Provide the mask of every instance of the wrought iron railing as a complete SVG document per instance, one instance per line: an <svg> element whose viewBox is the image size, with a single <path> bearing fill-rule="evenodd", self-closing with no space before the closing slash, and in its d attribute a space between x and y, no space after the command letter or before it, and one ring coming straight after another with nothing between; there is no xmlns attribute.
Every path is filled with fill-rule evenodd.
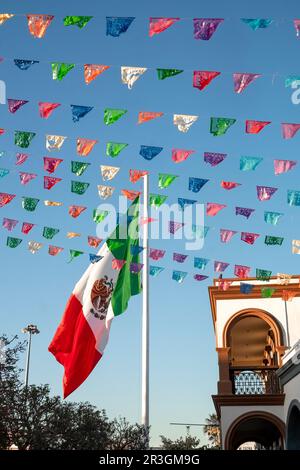
<svg viewBox="0 0 300 470"><path fill-rule="evenodd" d="M276 374L276 369L256 369L252 370L240 369L235 368L230 371L231 375L231 379L233 386L233 394L238 395L255 395L278 394L283 392L280 386L279 380Z"/></svg>

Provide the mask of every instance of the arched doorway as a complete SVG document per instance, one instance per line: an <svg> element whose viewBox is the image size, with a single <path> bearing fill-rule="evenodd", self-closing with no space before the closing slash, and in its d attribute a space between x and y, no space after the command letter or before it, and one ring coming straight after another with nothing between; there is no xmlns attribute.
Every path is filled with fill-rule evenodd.
<svg viewBox="0 0 300 470"><path fill-rule="evenodd" d="M232 423L227 432L225 440L225 450L236 450L246 443L251 442L254 450L268 450L266 449L280 450L284 448L284 423L279 418L272 414L267 412L249 412L239 417Z"/></svg>
<svg viewBox="0 0 300 470"><path fill-rule="evenodd" d="M300 450L300 403L295 399L290 405L288 413L287 422L287 441L286 445L288 450Z"/></svg>
<svg viewBox="0 0 300 470"><path fill-rule="evenodd" d="M275 372L281 366L281 356L284 350L283 341L283 335L281 325L267 312L257 309L251 309L238 312L229 319L224 329L224 344L228 349L228 362L230 379L232 383L233 394L238 395L246 395L277 394L281 392L279 382Z"/></svg>

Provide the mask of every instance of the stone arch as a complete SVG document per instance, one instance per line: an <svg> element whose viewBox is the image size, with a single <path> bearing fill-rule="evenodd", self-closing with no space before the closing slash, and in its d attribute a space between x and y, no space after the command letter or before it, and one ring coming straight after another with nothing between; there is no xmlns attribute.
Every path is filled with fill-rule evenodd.
<svg viewBox="0 0 300 470"><path fill-rule="evenodd" d="M287 450L300 450L300 402L295 399L290 403L287 415L286 428L286 446Z"/></svg>
<svg viewBox="0 0 300 470"><path fill-rule="evenodd" d="M249 431L249 435L245 434L243 435L240 431L241 425L244 424L257 421L257 423L268 423L274 427L274 431L276 429L280 438L280 442L282 449L285 441L285 426L283 421L275 415L271 413L264 411L251 411L253 412L248 412L241 415L232 422L228 429L226 433L224 445L224 450L236 450L243 442L255 440L255 431ZM257 431L258 439L260 439L258 429Z"/></svg>

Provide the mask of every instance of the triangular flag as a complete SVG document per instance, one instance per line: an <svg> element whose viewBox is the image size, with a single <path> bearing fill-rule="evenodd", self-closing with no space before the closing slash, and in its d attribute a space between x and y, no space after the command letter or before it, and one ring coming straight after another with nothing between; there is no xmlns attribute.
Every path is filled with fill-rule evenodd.
<svg viewBox="0 0 300 470"><path fill-rule="evenodd" d="M32 229L32 228L36 225L31 223L25 222L23 222L21 231L22 231L23 234L27 235Z"/></svg>
<svg viewBox="0 0 300 470"><path fill-rule="evenodd" d="M169 174L159 173L158 177L159 177L158 185L159 189L165 189L170 186L170 184L179 176Z"/></svg>
<svg viewBox="0 0 300 470"><path fill-rule="evenodd" d="M239 265L235 265L234 270L234 275L237 277L241 279L245 279L249 277L250 272L251 268L249 266Z"/></svg>
<svg viewBox="0 0 300 470"><path fill-rule="evenodd" d="M88 245L92 247L97 248L102 241L103 240L99 238L94 236L88 236Z"/></svg>
<svg viewBox="0 0 300 470"><path fill-rule="evenodd" d="M75 105L71 105L72 117L73 122L77 122L82 118L86 116L93 108L94 107L86 106Z"/></svg>
<svg viewBox="0 0 300 470"><path fill-rule="evenodd" d="M37 177L37 174L31 173L19 172L20 181L22 185L25 185L29 183L29 182Z"/></svg>
<svg viewBox="0 0 300 470"><path fill-rule="evenodd" d="M13 15L15 14L2 13L4 14L0 14L0 25L4 24L6 21L15 16Z"/></svg>
<svg viewBox="0 0 300 470"><path fill-rule="evenodd" d="M40 117L43 118L48 118L57 107L61 106L61 104L59 103L40 102L39 102L38 104Z"/></svg>
<svg viewBox="0 0 300 470"><path fill-rule="evenodd" d="M124 149L129 145L126 143L120 143L112 142L108 142L106 146L106 155L115 158L113 157L117 157L123 149Z"/></svg>
<svg viewBox="0 0 300 470"><path fill-rule="evenodd" d="M127 85L128 89L132 89L133 85L147 70L147 68L137 67L135 67L121 66L121 77L122 83Z"/></svg>
<svg viewBox="0 0 300 470"><path fill-rule="evenodd" d="M23 164L27 159L28 159L29 155L24 153L17 153L16 156L16 163L14 164L19 165Z"/></svg>
<svg viewBox="0 0 300 470"><path fill-rule="evenodd" d="M69 210L68 211L70 216L74 218L77 218L82 212L86 210L86 208L87 207L83 206L71 205L73 206L69 206Z"/></svg>
<svg viewBox="0 0 300 470"><path fill-rule="evenodd" d="M240 159L240 170L243 171L250 171L250 170L254 171L257 167L263 160L263 158L261 157L241 156Z"/></svg>
<svg viewBox="0 0 300 470"><path fill-rule="evenodd" d="M260 77L261 76L260 74L246 73L234 73L233 75L234 87L234 91L239 94L240 93L251 83L256 79Z"/></svg>
<svg viewBox="0 0 300 470"><path fill-rule="evenodd" d="M300 21L299 19L295 19L294 22L294 26L296 31L296 35L299 39L300 35Z"/></svg>
<svg viewBox="0 0 300 470"><path fill-rule="evenodd" d="M48 254L52 256L56 256L57 255L63 251L63 249L64 248L60 247L49 245L48 252Z"/></svg>
<svg viewBox="0 0 300 470"><path fill-rule="evenodd" d="M64 25L65 26L76 25L77 27L81 29L86 26L86 24L94 17L92 16L67 16L63 19Z"/></svg>
<svg viewBox="0 0 300 470"><path fill-rule="evenodd" d="M71 181L71 192L79 195L83 195L89 187L90 183L75 181Z"/></svg>
<svg viewBox="0 0 300 470"><path fill-rule="evenodd" d="M123 189L121 191L122 195L126 197L128 199L132 201L134 201L140 194L140 192L139 191L135 191Z"/></svg>
<svg viewBox="0 0 300 470"><path fill-rule="evenodd" d="M173 124L177 127L179 131L186 133L190 128L193 124L193 123L197 121L198 117L199 116L192 115L174 114L173 119Z"/></svg>
<svg viewBox="0 0 300 470"><path fill-rule="evenodd" d="M221 210L227 207L225 204L211 203L208 202L206 205L206 214L209 216L214 216Z"/></svg>
<svg viewBox="0 0 300 470"><path fill-rule="evenodd" d="M149 197L149 202L150 206L152 206L156 208L160 207L166 200L167 198L167 196L158 194L150 194Z"/></svg>
<svg viewBox="0 0 300 470"><path fill-rule="evenodd" d="M120 35L121 34L126 32L133 21L134 21L135 17L106 17L106 35L109 36L115 37L119 37Z"/></svg>
<svg viewBox="0 0 300 470"><path fill-rule="evenodd" d="M300 191L298 190L288 190L287 193L287 201L290 206L300 206Z"/></svg>
<svg viewBox="0 0 300 470"><path fill-rule="evenodd" d="M232 118L215 117L211 117L210 122L210 133L214 135L215 136L219 136L225 134L230 127L236 122L236 119Z"/></svg>
<svg viewBox="0 0 300 470"><path fill-rule="evenodd" d="M148 174L148 171L143 170L139 170L131 169L129 171L129 178L132 183L136 183L138 181L144 176Z"/></svg>
<svg viewBox="0 0 300 470"><path fill-rule="evenodd" d="M15 197L17 195L5 193L0 193L0 207L2 207L7 204L11 202Z"/></svg>
<svg viewBox="0 0 300 470"><path fill-rule="evenodd" d="M90 82L94 80L101 74L106 70L110 68L110 67L106 65L94 64L84 64L84 76L85 82L86 84L90 84Z"/></svg>
<svg viewBox="0 0 300 470"><path fill-rule="evenodd" d="M15 143L14 141L15 145L16 145L22 148L27 148L29 147L32 140L35 136L37 134L33 132L21 131L14 131Z"/></svg>
<svg viewBox="0 0 300 470"><path fill-rule="evenodd" d="M214 71L194 71L193 74L193 87L202 90L215 78L219 75L220 75L220 72Z"/></svg>
<svg viewBox="0 0 300 470"><path fill-rule="evenodd" d="M246 217L248 219L255 210L255 209L240 207L236 207L235 209L235 213L236 215L240 215Z"/></svg>
<svg viewBox="0 0 300 470"><path fill-rule="evenodd" d="M227 154L217 153L208 152L204 152L204 162L209 164L213 167L219 165L227 156Z"/></svg>
<svg viewBox="0 0 300 470"><path fill-rule="evenodd" d="M179 283L182 283L187 275L188 273L186 272L173 270L172 275L172 279Z"/></svg>
<svg viewBox="0 0 300 470"><path fill-rule="evenodd" d="M278 189L278 188L263 186L256 186L257 190L257 198L261 201L269 200Z"/></svg>
<svg viewBox="0 0 300 470"><path fill-rule="evenodd" d="M253 134L257 134L263 129L272 122L270 121L262 121L246 120L246 133Z"/></svg>
<svg viewBox="0 0 300 470"><path fill-rule="evenodd" d="M48 172L49 173L54 173L59 165L63 160L61 159L56 158L44 157L44 170Z"/></svg>
<svg viewBox="0 0 300 470"><path fill-rule="evenodd" d="M22 240L23 239L11 237L7 237L7 240L6 245L11 248L15 248L19 246L21 244Z"/></svg>
<svg viewBox="0 0 300 470"><path fill-rule="evenodd" d="M237 231L225 229L220 229L220 241L223 243L228 243L237 232Z"/></svg>
<svg viewBox="0 0 300 470"><path fill-rule="evenodd" d="M28 197L22 197L22 206L24 210L31 212L35 211L36 208L39 202L39 199Z"/></svg>
<svg viewBox="0 0 300 470"><path fill-rule="evenodd" d="M81 176L86 170L90 164L90 163L81 162L75 161L71 161L71 172L75 174L77 175L75 176Z"/></svg>
<svg viewBox="0 0 300 470"><path fill-rule="evenodd" d="M189 156L195 152L194 150L189 150L179 149L175 148L177 149L172 149L172 159L175 163L179 163L186 160Z"/></svg>
<svg viewBox="0 0 300 470"><path fill-rule="evenodd" d="M265 237L264 243L267 245L277 245L281 246L285 238L281 237L267 235Z"/></svg>
<svg viewBox="0 0 300 470"><path fill-rule="evenodd" d="M68 262L69 263L74 259L83 254L83 252L78 250L71 249L69 250L70 254L70 258Z"/></svg>
<svg viewBox="0 0 300 470"><path fill-rule="evenodd" d="M240 183L232 182L226 182L222 180L221 182L221 186L223 189L230 190L235 188L241 185Z"/></svg>
<svg viewBox="0 0 300 470"><path fill-rule="evenodd" d="M273 21L272 19L256 18L255 19L241 18L241 21L250 26L251 29L255 31L256 30L262 28L267 28Z"/></svg>
<svg viewBox="0 0 300 470"><path fill-rule="evenodd" d="M96 143L97 145L98 141L99 140L94 140L83 138L77 138L77 153L81 156L88 156L89 154L93 149Z"/></svg>
<svg viewBox="0 0 300 470"><path fill-rule="evenodd" d="M247 232L241 232L241 240L248 244L253 245L258 237L260 236L259 234Z"/></svg>
<svg viewBox="0 0 300 470"><path fill-rule="evenodd" d="M56 80L61 81L68 73L71 70L75 67L75 64L70 63L66 63L54 62L56 63L51 63L52 71L52 76L53 80Z"/></svg>
<svg viewBox="0 0 300 470"><path fill-rule="evenodd" d="M39 63L39 61L33 60L18 59L14 59L14 64L21 70L25 71L29 69L32 65Z"/></svg>
<svg viewBox="0 0 300 470"><path fill-rule="evenodd" d="M163 113L161 112L139 112L138 117L138 124L140 124L157 118L163 116Z"/></svg>
<svg viewBox="0 0 300 470"><path fill-rule="evenodd" d="M104 122L106 125L110 125L114 123L120 119L123 115L127 113L127 110L123 109L119 109L107 108L104 111Z"/></svg>
<svg viewBox="0 0 300 470"><path fill-rule="evenodd" d="M102 165L100 166L101 170L101 174L104 181L108 181L113 179L116 176L120 169L119 167L115 167L111 166Z"/></svg>
<svg viewBox="0 0 300 470"><path fill-rule="evenodd" d="M183 72L185 70L173 69L167 69L157 68L157 75L159 80L163 80L167 78L175 76Z"/></svg>
<svg viewBox="0 0 300 470"><path fill-rule="evenodd" d="M14 114L15 112L23 106L29 102L26 100L8 99L7 100L8 104L8 108L9 112Z"/></svg>
<svg viewBox="0 0 300 470"><path fill-rule="evenodd" d="M291 170L296 166L297 162L298 161L290 160L274 160L274 169L275 175L279 175L280 174L285 173Z"/></svg>
<svg viewBox="0 0 300 470"><path fill-rule="evenodd" d="M60 150L63 144L67 137L63 136L55 135L46 135L46 147L48 151L59 150Z"/></svg>
<svg viewBox="0 0 300 470"><path fill-rule="evenodd" d="M106 199L112 196L113 192L114 192L115 188L110 186L99 185L97 186L98 190L99 197L103 198L101 199Z"/></svg>
<svg viewBox="0 0 300 470"><path fill-rule="evenodd" d="M45 34L47 29L51 23L54 18L54 16L52 15L36 14L28 14L27 17L29 31L34 37L39 38L43 38Z"/></svg>
<svg viewBox="0 0 300 470"><path fill-rule="evenodd" d="M149 36L151 37L164 31L170 27L176 22L180 20L180 18L174 18L166 17L168 18L162 17L150 17L149 20Z"/></svg>
<svg viewBox="0 0 300 470"><path fill-rule="evenodd" d="M39 242L33 241L29 241L28 244L28 248L31 253L34 254L40 250L42 248L43 244Z"/></svg>
<svg viewBox="0 0 300 470"><path fill-rule="evenodd" d="M214 261L214 271L217 272L224 272L227 268L229 265L230 264L225 262L219 261Z"/></svg>
<svg viewBox="0 0 300 470"><path fill-rule="evenodd" d="M201 40L209 40L215 32L220 24L224 21L224 19L218 18L194 18L193 20L194 32L194 39Z"/></svg>
<svg viewBox="0 0 300 470"><path fill-rule="evenodd" d="M143 158L147 160L151 160L157 156L163 149L163 147L158 147L141 145L140 151L139 153Z"/></svg>
<svg viewBox="0 0 300 470"><path fill-rule="evenodd" d="M283 137L285 139L288 139L293 138L300 128L300 124L283 123L281 124Z"/></svg>
<svg viewBox="0 0 300 470"><path fill-rule="evenodd" d="M2 226L9 231L11 231L15 228L18 223L18 220L11 219L5 218L3 218Z"/></svg>
<svg viewBox="0 0 300 470"><path fill-rule="evenodd" d="M175 234L178 230L184 226L185 224L181 222L171 221L169 221L169 231L171 234Z"/></svg>
<svg viewBox="0 0 300 470"><path fill-rule="evenodd" d="M277 225L278 222L280 218L283 214L282 213L274 212L265 211L264 214L264 220L265 222L273 225Z"/></svg>
<svg viewBox="0 0 300 470"><path fill-rule="evenodd" d="M60 178L54 177L44 176L44 189L45 189L49 190L59 182L63 180Z"/></svg>

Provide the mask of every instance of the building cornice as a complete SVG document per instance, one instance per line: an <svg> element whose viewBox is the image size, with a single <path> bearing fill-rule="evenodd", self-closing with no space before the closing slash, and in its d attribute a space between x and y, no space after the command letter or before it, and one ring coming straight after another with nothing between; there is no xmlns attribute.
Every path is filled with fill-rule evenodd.
<svg viewBox="0 0 300 470"><path fill-rule="evenodd" d="M256 394L258 395L212 395L213 402L218 416L221 416L221 407L224 406L281 406L284 404L285 394L270 394L262 395Z"/></svg>

